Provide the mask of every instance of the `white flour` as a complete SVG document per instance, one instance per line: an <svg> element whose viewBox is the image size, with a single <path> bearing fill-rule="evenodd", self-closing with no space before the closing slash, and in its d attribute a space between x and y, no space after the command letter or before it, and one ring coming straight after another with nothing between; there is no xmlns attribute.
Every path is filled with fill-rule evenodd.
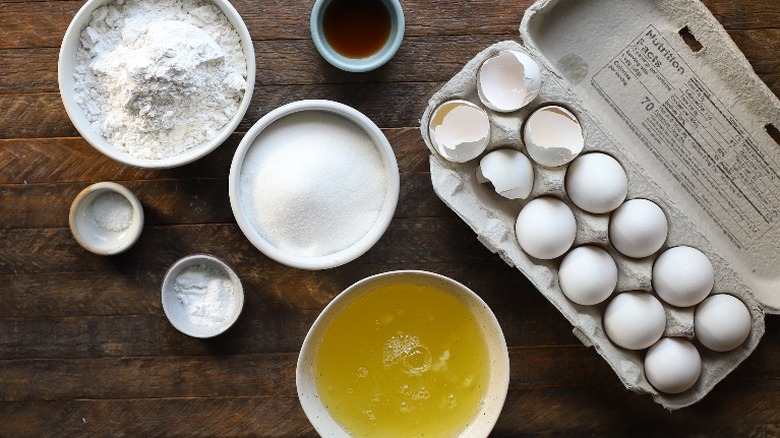
<svg viewBox="0 0 780 438"><path fill-rule="evenodd" d="M188 0L117 1L96 10L81 35L81 44L76 55L75 85L76 101L85 111L95 131L101 134L118 149L138 158L159 159L177 155L196 145L213 138L237 111L246 86L247 62L237 33L224 14L214 5L206 1Z"/></svg>

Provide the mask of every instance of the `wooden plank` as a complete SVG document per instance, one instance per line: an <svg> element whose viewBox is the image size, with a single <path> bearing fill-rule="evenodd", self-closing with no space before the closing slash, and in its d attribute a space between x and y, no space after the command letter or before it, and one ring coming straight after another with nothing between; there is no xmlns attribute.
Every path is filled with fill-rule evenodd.
<svg viewBox="0 0 780 438"><path fill-rule="evenodd" d="M179 168L164 170L154 170L131 167L114 161L101 154L93 148L81 137L0 140L0 168L4 169L0 174L0 185L9 184L43 184L79 182L83 183L109 180L120 181L162 179L194 179L223 178L228 175L233 156L244 134L234 134L212 153L197 161ZM383 132L393 147L400 171L404 173L419 172L428 172L429 167L428 160L429 152L423 141L418 128L383 129ZM418 187L424 191L429 187Z"/></svg>
<svg viewBox="0 0 780 438"><path fill-rule="evenodd" d="M296 397L288 396L234 398L185 398L125 399L103 400L77 399L66 401L0 403L0 422L3 426L2 434L8 436L38 438L44 436L60 436L89 438L99 436L127 436L150 437L161 436L212 437L219 436L242 437L318 437L305 416Z"/></svg>
<svg viewBox="0 0 780 438"><path fill-rule="evenodd" d="M247 113L237 128L237 132L246 132L257 120L268 112L284 104L303 99L326 99L339 101L353 107L362 112L382 128L417 127L421 113L429 98L442 84L434 82L410 82L406 83L323 84L295 85L288 86L284 85L258 87L255 91ZM0 94L0 113L7 115L6 122L0 126L0 138L78 137L79 133L71 123L62 104L59 93L42 93L38 94ZM419 111L410 111L409 108L419 108ZM364 97L371 96L371 100Z"/></svg>
<svg viewBox="0 0 780 438"><path fill-rule="evenodd" d="M375 83L390 80L394 82L445 82L464 65L472 56L493 43L505 39L519 39L516 33L501 35L478 35L456 36L446 39L436 38L431 36L406 38L404 44L391 62L379 70L359 75L340 71L326 63L320 56L311 41L290 39L255 42L257 72L256 77L256 87L304 85L327 83ZM5 60L0 66L0 94L11 93L28 93L59 92L57 72L59 48L32 48L28 49L0 49L0 59Z"/></svg>
<svg viewBox="0 0 780 438"><path fill-rule="evenodd" d="M108 269L118 265L131 270L168 266L182 254L206 252L224 256L231 261L235 260L243 266L260 262L261 254L249 243L236 224L206 224L202 225L150 226L145 228L138 242L126 252L112 257L98 256L80 248L67 228L47 229L0 229L0 242L14 242L13 246L6 245L0 246L0 274L14 273L79 272ZM415 262L433 262L445 260L457 260L463 262L483 257L487 250L478 243L475 237L465 224L453 215L446 218L421 218L415 219L397 218L392 221L386 233L374 247L361 257L362 263L384 263L391 264ZM443 241L442 236L452 236L452 239ZM24 253L17 248L27 248Z"/></svg>
<svg viewBox="0 0 780 438"><path fill-rule="evenodd" d="M474 0L467 2L452 0L406 0L403 5L406 10L415 12L406 14L406 37L425 36L451 36L475 34L474 29L479 29L479 33L485 35L516 34L523 11L533 2L526 0L509 3L502 8L493 8L491 0ZM13 48L59 48L66 29L83 1L59 1L13 2L6 1L0 2L0 21L5 24L0 30L0 49ZM249 0L233 0L232 4L240 14L255 41L294 39L310 41L309 19L312 2L290 2L283 0L269 0L259 3ZM470 17L469 21L461 20L464 16ZM474 10L480 10L478 14L469 13Z"/></svg>
<svg viewBox="0 0 780 438"><path fill-rule="evenodd" d="M209 179L128 181L122 183L137 196L143 205L145 226L185 224L235 223L228 195L228 178L210 178ZM48 184L30 184L0 185L0 203L4 206L0 228L55 228L68 226L68 216L71 202L87 184L81 183L60 183L56 185ZM425 217L440 215L447 210L443 203L418 203L422 199L429 199L433 195L429 175L420 173L402 175L400 197L396 217L420 216Z"/></svg>
<svg viewBox="0 0 780 438"><path fill-rule="evenodd" d="M531 318L540 323L548 323L551 315L559 319L557 312L526 315L523 309L544 306L544 299L519 272L508 268L499 258L486 253L483 260L476 260L466 263L420 263L411 258L406 262L393 265L372 265L360 260L325 272L295 270L274 262L266 261L244 264L236 270L248 295L257 297L248 309L254 312L272 312L279 309L321 310L337 293L361 278L385 269L420 269L438 272L463 282L486 300L490 307L514 309L518 319ZM142 270L116 269L97 269L86 275L81 272L52 272L14 273L0 275L0 281L4 286L3 298L0 302L0 318L27 318L141 315L159 316L161 311L159 290L167 265ZM496 282L495 278L502 278L502 282Z"/></svg>
<svg viewBox="0 0 780 438"><path fill-rule="evenodd" d="M309 310L274 302L273 292L249 289L245 291L245 308L236 324L226 333L215 339L201 340L187 337L172 327L160 309L149 315L135 315L20 318L10 317L0 318L0 356L4 360L158 356L163 357L181 355L288 353L297 352L309 328L319 314L320 309ZM577 345L583 355L590 355L594 361L599 359L594 351L586 351L571 333L569 324L547 304L547 310L530 315L522 310L530 306L511 305L493 306L497 319L504 329L505 338L511 347L549 345ZM127 300L159 296L159 290L150 284L123 298ZM333 296L344 287L307 292L304 288L285 288L284 293L325 294ZM480 291L487 301L498 302L504 300ZM545 300L534 291L529 291L539 303ZM542 304L534 304L538 309Z"/></svg>
<svg viewBox="0 0 780 438"><path fill-rule="evenodd" d="M735 405L712 403L706 399L682 413L670 413L653 407L649 397L629 393L608 384L601 388L583 387L569 389L549 388L514 390L509 392L504 409L491 436L508 437L539 435L572 436L676 436L714 436L775 436L778 416L774 399L780 391L778 382L770 382L764 396L751 393L750 389L736 385L729 388L730 397L750 412L750 423ZM54 430L59 435L81 437L113 435L119 431L130 436L266 436L270 437L315 436L298 402L297 397L290 396L222 398L82 399L64 401L33 401L0 403L0 421L9 435L25 437L48 435Z"/></svg>
<svg viewBox="0 0 780 438"><path fill-rule="evenodd" d="M176 398L189 397L212 398L266 396L296 396L295 371L298 352L284 353L214 355L210 356L114 357L63 359L22 359L8 361L0 373L6 383L0 402L10 402L67 400L73 398L95 399ZM583 346L532 346L510 349L510 384L514 391L530 391L542 389L555 389L564 390L590 388L597 391L604 388L617 392L626 391L606 363L589 355ZM729 377L721 384L726 394L733 392L735 388L748 386L776 376L757 373L758 369L747 365ZM145 379L128 379L124 376L145 376ZM778 352L769 352L775 360L779 356ZM27 379L31 372L37 377L33 380ZM640 397L649 399L648 394Z"/></svg>
<svg viewBox="0 0 780 438"><path fill-rule="evenodd" d="M455 36L445 39L433 36L417 37L408 37L391 63L376 71L358 75L342 72L328 65L318 54L310 40L272 40L255 43L257 71L256 84L258 91L267 86L283 86L344 83L409 82L446 82L474 55L495 42L508 39L519 40L519 34L509 33L502 35L477 35ZM0 49L0 59L5 60L0 66L0 94L11 93L58 93L57 65L59 50L54 48L37 49ZM780 29L748 29L730 31L732 37L758 73L768 75L778 70L780 61L769 55L780 47Z"/></svg>

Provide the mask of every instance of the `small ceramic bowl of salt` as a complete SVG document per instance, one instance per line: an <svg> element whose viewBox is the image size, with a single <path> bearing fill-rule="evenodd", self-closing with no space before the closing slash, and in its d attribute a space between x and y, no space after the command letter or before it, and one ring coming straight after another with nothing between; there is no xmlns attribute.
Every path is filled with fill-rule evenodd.
<svg viewBox="0 0 780 438"><path fill-rule="evenodd" d="M142 205L136 196L124 186L113 182L101 182L91 185L81 191L76 197L72 203L69 215L69 226L74 237L81 246L94 253L101 255L112 255L120 253L130 248L139 238L143 227L144 217Z"/></svg>
<svg viewBox="0 0 780 438"><path fill-rule="evenodd" d="M223 261L213 256L205 254L195 254L180 259L170 267L165 276L162 286L162 304L164 312L174 328L187 335L198 338L208 338L216 336L224 332L234 324L242 311L244 300L243 287L237 274Z"/></svg>

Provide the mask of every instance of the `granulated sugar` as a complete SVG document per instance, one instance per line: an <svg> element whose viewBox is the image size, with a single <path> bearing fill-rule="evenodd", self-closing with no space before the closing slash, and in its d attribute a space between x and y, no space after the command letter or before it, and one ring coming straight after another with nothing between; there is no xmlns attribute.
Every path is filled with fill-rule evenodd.
<svg viewBox="0 0 780 438"><path fill-rule="evenodd" d="M210 2L191 0L132 0L124 1L118 0L95 10L88 25L81 33L81 44L76 55L75 86L76 102L82 107L94 130L102 135L116 148L136 158L159 159L175 156L215 136L237 112L246 87L247 64L238 33L218 7Z"/></svg>
<svg viewBox="0 0 780 438"><path fill-rule="evenodd" d="M287 254L306 257L317 257L332 254L350 247L367 234L377 220L386 195L386 169L379 151L369 136L361 128L340 116L322 111L306 111L287 115L269 125L255 140L246 155L242 168L240 197L243 210L249 212L251 224L264 239Z"/></svg>

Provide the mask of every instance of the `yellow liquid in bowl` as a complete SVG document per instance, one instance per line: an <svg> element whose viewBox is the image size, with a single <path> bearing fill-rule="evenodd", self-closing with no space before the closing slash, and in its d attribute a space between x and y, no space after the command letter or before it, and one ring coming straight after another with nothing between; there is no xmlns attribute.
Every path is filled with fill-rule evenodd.
<svg viewBox="0 0 780 438"><path fill-rule="evenodd" d="M381 287L365 292L346 307L334 318L326 329L315 359L316 385L323 403L334 418L356 437L442 437L457 436L477 414L483 402L489 381L489 353L481 328L466 305L451 294L430 286L401 283Z"/></svg>

